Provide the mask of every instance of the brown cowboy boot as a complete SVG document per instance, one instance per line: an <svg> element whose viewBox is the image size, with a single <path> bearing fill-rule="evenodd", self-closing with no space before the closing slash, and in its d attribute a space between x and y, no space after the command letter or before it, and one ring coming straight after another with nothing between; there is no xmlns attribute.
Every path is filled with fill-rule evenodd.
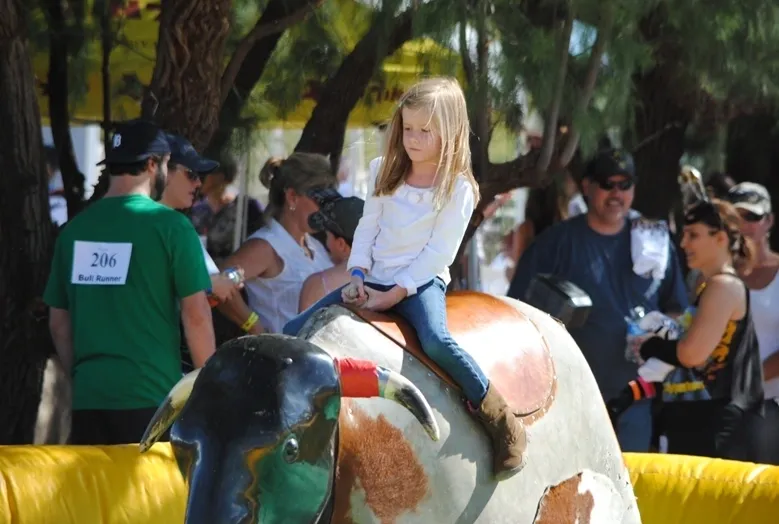
<svg viewBox="0 0 779 524"><path fill-rule="evenodd" d="M519 472L526 465L525 452L527 445L525 428L520 418L516 417L499 392L490 383L485 397L475 414L485 428L491 439L493 447L494 473L497 480L504 480Z"/></svg>

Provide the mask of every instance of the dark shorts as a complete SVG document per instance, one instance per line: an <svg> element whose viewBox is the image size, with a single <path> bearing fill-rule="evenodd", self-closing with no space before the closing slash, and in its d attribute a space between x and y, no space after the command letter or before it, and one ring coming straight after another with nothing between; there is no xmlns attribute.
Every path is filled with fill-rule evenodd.
<svg viewBox="0 0 779 524"><path fill-rule="evenodd" d="M72 416L72 425L70 443L74 445L110 445L139 443L157 408L146 408L142 409L122 410L74 410ZM169 430L158 440L163 441L169 440Z"/></svg>

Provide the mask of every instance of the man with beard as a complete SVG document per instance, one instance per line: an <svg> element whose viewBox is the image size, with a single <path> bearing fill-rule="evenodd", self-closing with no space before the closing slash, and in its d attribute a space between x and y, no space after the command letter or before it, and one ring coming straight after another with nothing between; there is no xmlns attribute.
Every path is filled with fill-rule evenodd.
<svg viewBox="0 0 779 524"><path fill-rule="evenodd" d="M194 227L185 216L155 200L164 190L171 148L163 132L155 125L145 121L135 120L118 124L104 162L110 177L110 186L104 197L89 206L66 225L58 236L44 299L50 307L50 330L59 357L73 378L73 409L71 443L76 444L121 444L138 442L157 407L181 377L179 318L196 367L201 367L215 350L211 313L205 292L211 285Z"/></svg>
<svg viewBox="0 0 779 524"><path fill-rule="evenodd" d="M167 165L168 169L167 183L161 197L160 202L173 209L184 210L191 208L197 191L202 185L202 178L217 169L221 165L217 161L202 157L185 137L168 133L166 137L171 149L170 159ZM243 284L236 284L226 273L221 273L215 262L207 251L204 245L201 241L201 250L204 261L211 280L210 294L212 299L216 299L221 302L225 302L240 292ZM184 343L182 349L182 365L185 372L192 371L192 358L188 349Z"/></svg>
<svg viewBox="0 0 779 524"><path fill-rule="evenodd" d="M520 259L508 293L511 297L523 300L533 277L540 273L547 273L571 282L584 290L591 297L592 307L584 326L570 328L571 334L581 349L591 368L605 400L615 397L637 373L637 364L626 358L626 319L637 306L648 312L658 310L669 314L682 312L687 305L684 281L673 242L666 240L642 250L641 241L655 242L654 236L642 237L634 225L631 214L636 178L633 160L629 153L609 148L598 153L586 166L582 186L588 201L588 212L556 224L538 236ZM616 430L623 451L645 452L649 449L652 432L651 401L642 401L634 404L624 415ZM640 269L635 254L650 253L660 262L651 275ZM652 227L658 224L639 221Z"/></svg>

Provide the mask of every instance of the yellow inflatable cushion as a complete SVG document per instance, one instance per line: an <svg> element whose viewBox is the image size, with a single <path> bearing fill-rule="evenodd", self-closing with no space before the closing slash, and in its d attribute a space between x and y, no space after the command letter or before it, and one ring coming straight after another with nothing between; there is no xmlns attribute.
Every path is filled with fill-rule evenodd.
<svg viewBox="0 0 779 524"><path fill-rule="evenodd" d="M90 446L0 446L0 524L176 524L184 521L186 489L169 444L158 444L145 454L140 454L137 445L96 447Z"/></svg>
<svg viewBox="0 0 779 524"><path fill-rule="evenodd" d="M674 455L625 453L625 459L634 488L643 524L776 524L779 520L779 467L706 458Z"/></svg>
<svg viewBox="0 0 779 524"><path fill-rule="evenodd" d="M140 454L137 445L96 447L88 446L0 446L0 524L176 524L184 521L186 489L168 444L157 444L148 453ZM667 455L626 453L625 457L644 524L776 524L779 505L779 467L775 467L702 458Z"/></svg>

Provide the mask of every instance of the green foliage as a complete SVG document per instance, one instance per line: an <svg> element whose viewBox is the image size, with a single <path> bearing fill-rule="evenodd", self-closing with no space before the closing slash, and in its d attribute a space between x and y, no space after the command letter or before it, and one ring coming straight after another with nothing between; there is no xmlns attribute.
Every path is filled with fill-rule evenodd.
<svg viewBox="0 0 779 524"><path fill-rule="evenodd" d="M86 0L81 0L63 4L65 19L64 33L68 38L68 62L69 104L74 105L82 103L88 95L86 79L91 66L89 57L90 49L88 43L97 37L97 29L90 19L85 9ZM51 33L52 29L47 20L46 9L53 0L36 0L32 5L27 18L27 28L34 61L38 62L45 61L47 68ZM45 81L45 76L39 79Z"/></svg>
<svg viewBox="0 0 779 524"><path fill-rule="evenodd" d="M261 84L253 93L243 115L250 121L257 123L279 116L283 118L296 109L312 86L322 86L338 69L346 57L374 24L383 24L384 31L388 34L399 15L409 7L407 2L399 0L385 0L373 2L358 2L354 0L326 0L305 23L296 25L285 33L266 68ZM439 42L451 33L455 19L450 16L447 2L438 1L421 16L415 16L413 20L413 37L428 36ZM433 70L455 75L460 61L446 49L420 53L418 64L422 77ZM375 52L382 54L388 42L380 38ZM383 71L377 70L375 79L381 83Z"/></svg>
<svg viewBox="0 0 779 524"><path fill-rule="evenodd" d="M664 34L682 49L681 59L690 82L701 86L718 99L731 97L756 100L772 99L779 95L779 88L775 79L779 73L779 55L776 51L779 46L779 4L766 0L746 0L738 2L727 0L688 0L684 2L668 2Z"/></svg>
<svg viewBox="0 0 779 524"><path fill-rule="evenodd" d="M310 82L323 82L338 69L341 63L368 28L372 14L369 9L347 1L327 0L302 23L296 25L285 32L266 68L261 84L253 93L244 111L244 116L250 120L256 122L274 118L277 111L283 116L296 108L306 92Z"/></svg>
<svg viewBox="0 0 779 524"><path fill-rule="evenodd" d="M229 57L232 53L247 33L249 33L256 24L263 12L267 4L267 0L233 0L231 19L231 30L226 45L226 52Z"/></svg>
<svg viewBox="0 0 779 524"><path fill-rule="evenodd" d="M651 48L645 44L639 32L638 22L652 6L654 2L579 0L568 4L573 11L575 20L569 48L568 66L561 107L561 117L572 120L574 126L581 132L580 147L585 155L594 149L599 137L614 126L623 125L631 119L630 105L632 90L631 76L636 70L651 63ZM497 15L493 20L499 36L503 59L496 65L500 73L499 93L511 100L520 88L530 97L532 107L544 115L553 101L556 75L559 69L564 10L557 10L558 20L544 27L530 17L509 0L498 0L496 4ZM592 50L600 29L606 31L607 43L591 104L585 112L576 112ZM612 19L610 27L599 29L608 14Z"/></svg>
<svg viewBox="0 0 779 524"><path fill-rule="evenodd" d="M702 87L716 99L757 102L774 100L779 94L776 78L779 74L779 4L766 0L489 0L485 32L489 41L488 95L493 124L514 132L521 130L527 115L521 103L524 99L543 116L551 104L560 56L560 38L566 9L573 9L576 21L560 115L571 119L581 132L581 149L587 154L605 130L632 126L634 96L631 75L654 66L659 45L673 49L677 75L667 81L679 84L679 92L696 93ZM397 14L413 5L429 4L427 10L414 17L414 37L427 36L448 49L457 48L461 27L466 27L469 57L476 61L474 28L478 26L478 10L486 4L469 0L405 0L326 0L304 21L285 32L245 110L243 125L249 127L295 110L312 83L323 83L338 67L375 20L390 25ZM72 36L69 67L71 103L87 97L87 73L100 70L99 14L108 0L82 0L68 3L68 30ZM597 29L610 14L613 21L592 102L586 111L575 113ZM229 55L259 19L269 0L233 0L232 29L227 48ZM48 29L42 9L45 0L35 0L29 13L29 36L38 57L48 52ZM459 57L448 52L423 54L422 70L456 73L460 66ZM112 26L116 46L129 46L120 20ZM475 85L463 86L473 107ZM80 17L75 7L83 4L87 12ZM148 50L136 49L137 54L148 54Z"/></svg>

